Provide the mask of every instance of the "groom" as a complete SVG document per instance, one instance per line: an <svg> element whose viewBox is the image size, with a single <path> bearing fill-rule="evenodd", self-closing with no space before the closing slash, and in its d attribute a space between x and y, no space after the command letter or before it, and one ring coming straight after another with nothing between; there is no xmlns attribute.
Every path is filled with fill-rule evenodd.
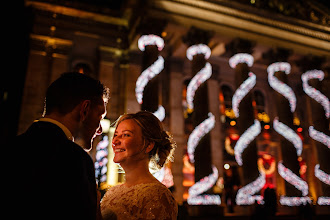
<svg viewBox="0 0 330 220"><path fill-rule="evenodd" d="M82 219L95 220L99 211L93 161L86 151L90 151L93 138L103 132L99 122L106 115L106 105L109 94L108 89L97 80L79 73L70 72L63 74L48 87L46 94L44 116L32 124L24 134L18 136L10 145L10 149L16 149L16 155L21 169L17 171L20 176L21 186L19 190L19 197L15 199L21 211L15 214L22 214L25 219Z"/></svg>

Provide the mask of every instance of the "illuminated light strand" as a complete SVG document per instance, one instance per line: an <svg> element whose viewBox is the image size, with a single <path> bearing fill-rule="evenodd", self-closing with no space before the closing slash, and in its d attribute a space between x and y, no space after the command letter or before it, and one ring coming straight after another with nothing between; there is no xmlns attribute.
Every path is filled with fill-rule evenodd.
<svg viewBox="0 0 330 220"><path fill-rule="evenodd" d="M221 205L221 200L219 195L199 195L202 193L212 188L212 186L216 183L218 176L218 172L215 166L212 166L213 173L208 176L203 178L198 182L189 188L189 197L187 200L188 204L193 205ZM213 113L208 114L209 117L196 127L190 135L188 140L187 147L188 155L191 161L194 162L194 155L195 149L202 138L214 127L215 123L215 119ZM187 88L187 93L186 97L188 109L193 110L194 107L193 102L196 90L198 89L201 84L211 77L212 72L212 68L210 63L206 62L205 66L197 73L190 82ZM204 54L204 58L207 59L211 56L211 52L210 48L206 45L202 44L197 44L199 45L194 45L188 48L186 53L188 60L193 60L193 57L198 54Z"/></svg>
<svg viewBox="0 0 330 220"><path fill-rule="evenodd" d="M309 134L311 138L323 144L329 148L330 150L330 137L322 132L317 131L313 126L310 126L309 129Z"/></svg>
<svg viewBox="0 0 330 220"><path fill-rule="evenodd" d="M262 196L252 196L256 193L261 190L265 183L266 183L264 175L259 173L260 176L254 181L241 188L238 192L236 198L236 203L239 205L248 205L252 204L256 201L263 202ZM242 153L253 140L260 134L261 130L261 126L259 120L254 120L254 124L249 127L241 136L238 140L234 148L236 162L241 166L243 165L242 157ZM239 117L239 105L242 100L251 90L255 86L256 82L256 75L249 71L249 76L239 87L234 93L232 101L233 111L236 117ZM250 67L253 65L254 59L252 55L245 53L239 53L230 58L229 64L233 69L240 63L246 63Z"/></svg>
<svg viewBox="0 0 330 220"><path fill-rule="evenodd" d="M194 109L194 106L193 101L195 93L199 86L211 77L212 73L211 63L206 63L204 67L194 76L190 82L187 87L187 92L186 96L187 102L187 107L192 110Z"/></svg>
<svg viewBox="0 0 330 220"><path fill-rule="evenodd" d="M149 81L161 72L164 68L164 61L163 57L159 56L158 57L158 58L154 63L141 73L136 82L136 86L135 91L137 100L139 104L142 104L143 100L143 92L145 87Z"/></svg>
<svg viewBox="0 0 330 220"><path fill-rule="evenodd" d="M283 136L284 137L292 143L296 149L297 155L300 156L301 156L303 146L302 141L298 135L289 127L287 126L283 123L278 120L278 117L276 117L273 122L273 126L276 132Z"/></svg>
<svg viewBox="0 0 330 220"><path fill-rule="evenodd" d="M152 45L156 45L159 51L161 51L163 48L165 44L163 39L160 37L159 36L150 34L151 35L144 35L139 38L138 43L138 47L141 51L145 51L145 46Z"/></svg>
<svg viewBox="0 0 330 220"><path fill-rule="evenodd" d="M307 95L322 105L325 111L325 114L328 119L330 115L330 103L328 98L319 91L312 87L308 85L308 80L313 79L317 79L321 82L324 78L324 72L320 70L311 70L302 74L301 78L303 82L303 89Z"/></svg>
<svg viewBox="0 0 330 220"><path fill-rule="evenodd" d="M302 195L305 196L308 194L308 186L307 182L306 182L290 170L283 165L282 161L279 161L278 164L278 171L282 178L292 185L297 189L302 192Z"/></svg>
<svg viewBox="0 0 330 220"><path fill-rule="evenodd" d="M96 153L95 158L96 156L95 169L95 177L98 179L100 176L100 182L105 182L107 177L106 175L107 171L108 155L108 149L109 141L108 136L104 136L102 140L100 141L96 147Z"/></svg>
<svg viewBox="0 0 330 220"><path fill-rule="evenodd" d="M311 204L311 201L309 197L293 197L281 196L280 199L280 203L281 205L292 206L297 206Z"/></svg>
<svg viewBox="0 0 330 220"><path fill-rule="evenodd" d="M245 53L239 53L237 54L236 54L229 59L229 64L231 68L235 68L237 65L237 64L242 63L246 63L250 68L253 65L254 59L252 55Z"/></svg>
<svg viewBox="0 0 330 220"><path fill-rule="evenodd" d="M186 54L187 58L191 61L193 60L193 56L194 56L198 54L204 54L205 59L207 59L209 58L211 54L211 50L207 45L203 44L199 44L197 45L193 45L188 48L186 52Z"/></svg>
<svg viewBox="0 0 330 220"><path fill-rule="evenodd" d="M330 185L330 175L326 173L322 170L320 168L320 164L317 164L314 169L315 175L319 180L328 185Z"/></svg>
<svg viewBox="0 0 330 220"><path fill-rule="evenodd" d="M328 205L329 207L330 203L330 197L324 197L322 196L318 198L317 203L319 205Z"/></svg>
<svg viewBox="0 0 330 220"><path fill-rule="evenodd" d="M163 121L165 117L165 111L164 107L160 105L157 110L157 111L153 113L160 121Z"/></svg>
<svg viewBox="0 0 330 220"><path fill-rule="evenodd" d="M287 98L290 104L290 108L291 112L294 112L296 108L296 97L292 89L287 85L279 80L274 76L275 72L279 72L280 71L284 72L289 75L291 68L291 67L289 63L283 62L272 63L267 69L268 75L268 80L270 85L273 89Z"/></svg>
<svg viewBox="0 0 330 220"><path fill-rule="evenodd" d="M263 203L263 197L259 195L252 196L256 193L262 189L266 182L265 176L262 174L260 174L258 178L254 181L239 189L237 193L236 199L236 203L239 205L250 205L254 203L256 201L260 201L258 202Z"/></svg>
<svg viewBox="0 0 330 220"><path fill-rule="evenodd" d="M241 136L237 142L234 148L235 154L235 158L238 164L241 166L243 165L242 156L243 151L244 151L249 144L260 134L261 130L261 125L259 121L258 120L254 120L254 124L249 127Z"/></svg>
<svg viewBox="0 0 330 220"><path fill-rule="evenodd" d="M187 95L186 93L187 105L188 109L193 110L194 107L193 102L194 96L196 91L201 84L211 77L212 73L212 69L211 64L207 62L203 68L194 76L190 82L187 87ZM193 60L193 56L197 54L204 54L205 59L206 59L210 58L211 52L210 48L206 45L202 44L197 44L199 45L193 45L187 49L186 54L186 55L189 60Z"/></svg>
<svg viewBox="0 0 330 220"><path fill-rule="evenodd" d="M256 75L251 72L250 71L249 76L239 87L235 92L233 96L232 101L233 110L235 114L236 117L239 117L239 105L242 100L256 84Z"/></svg>
<svg viewBox="0 0 330 220"><path fill-rule="evenodd" d="M207 133L211 131L215 124L215 118L213 114L212 113L208 113L209 118L205 119L202 123L197 126L190 135L188 139L187 148L188 155L191 162L195 162L194 157L195 148L196 148L199 142Z"/></svg>
<svg viewBox="0 0 330 220"><path fill-rule="evenodd" d="M162 56L158 56L157 60L154 63L141 73L136 82L136 86L135 91L136 97L139 104L142 104L143 100L143 92L145 87L152 78L153 78L161 72L164 68L164 60ZM138 42L138 46L141 51L145 51L145 47L148 45L156 45L159 51L163 50L164 44L165 46L164 41L161 37L154 35L144 35L139 38ZM159 106L158 110L153 114L161 121L163 121L165 117L165 110L163 106Z"/></svg>
<svg viewBox="0 0 330 220"><path fill-rule="evenodd" d="M212 172L210 175L203 178L199 181L189 188L188 193L189 191L189 196L187 200L188 204L193 205L201 205L199 204L208 205L220 205L221 203L221 199L219 195L199 195L210 189L217 182L218 178L218 172L217 168L213 165L212 166Z"/></svg>

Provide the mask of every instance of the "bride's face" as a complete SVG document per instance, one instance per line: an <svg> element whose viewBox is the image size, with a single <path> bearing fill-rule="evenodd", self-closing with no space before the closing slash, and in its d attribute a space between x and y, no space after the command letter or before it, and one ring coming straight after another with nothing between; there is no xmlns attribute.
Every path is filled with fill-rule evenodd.
<svg viewBox="0 0 330 220"><path fill-rule="evenodd" d="M139 125L132 119L127 119L119 123L116 129L113 138L112 143L112 147L115 154L113 161L121 164L143 159L147 158L147 155L144 150L144 145L145 143L142 136L142 131Z"/></svg>

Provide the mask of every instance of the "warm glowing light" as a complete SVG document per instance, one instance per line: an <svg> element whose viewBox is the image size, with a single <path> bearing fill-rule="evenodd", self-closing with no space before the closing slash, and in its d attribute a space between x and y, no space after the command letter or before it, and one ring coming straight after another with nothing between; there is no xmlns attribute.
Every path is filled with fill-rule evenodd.
<svg viewBox="0 0 330 220"><path fill-rule="evenodd" d="M291 112L294 112L296 107L296 97L293 91L289 86L284 83L280 81L274 76L275 72L277 72L281 71L287 73L285 74L289 74L291 70L291 67L289 63L283 62L272 63L267 69L268 75L268 80L271 87L276 91L281 94L289 100Z"/></svg>
<svg viewBox="0 0 330 220"><path fill-rule="evenodd" d="M226 163L225 165L224 163L224 169L228 170L230 167L230 165Z"/></svg>
<svg viewBox="0 0 330 220"><path fill-rule="evenodd" d="M230 125L233 126L237 125L236 124L236 121L230 121Z"/></svg>
<svg viewBox="0 0 330 220"><path fill-rule="evenodd" d="M264 125L264 129L268 130L269 128L270 130L270 125Z"/></svg>
<svg viewBox="0 0 330 220"><path fill-rule="evenodd" d="M300 126L297 130L297 131L301 133L303 130Z"/></svg>

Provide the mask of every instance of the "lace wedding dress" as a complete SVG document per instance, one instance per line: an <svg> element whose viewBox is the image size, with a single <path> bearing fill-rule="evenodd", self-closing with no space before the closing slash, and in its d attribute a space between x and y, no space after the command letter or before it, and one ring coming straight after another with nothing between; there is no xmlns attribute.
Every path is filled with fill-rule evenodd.
<svg viewBox="0 0 330 220"><path fill-rule="evenodd" d="M142 220L146 219L169 220L177 219L178 208L177 204L170 191L164 185L160 183L144 183L128 187L124 186L123 184L112 187L106 193L102 199L101 204L101 212L104 220Z"/></svg>

